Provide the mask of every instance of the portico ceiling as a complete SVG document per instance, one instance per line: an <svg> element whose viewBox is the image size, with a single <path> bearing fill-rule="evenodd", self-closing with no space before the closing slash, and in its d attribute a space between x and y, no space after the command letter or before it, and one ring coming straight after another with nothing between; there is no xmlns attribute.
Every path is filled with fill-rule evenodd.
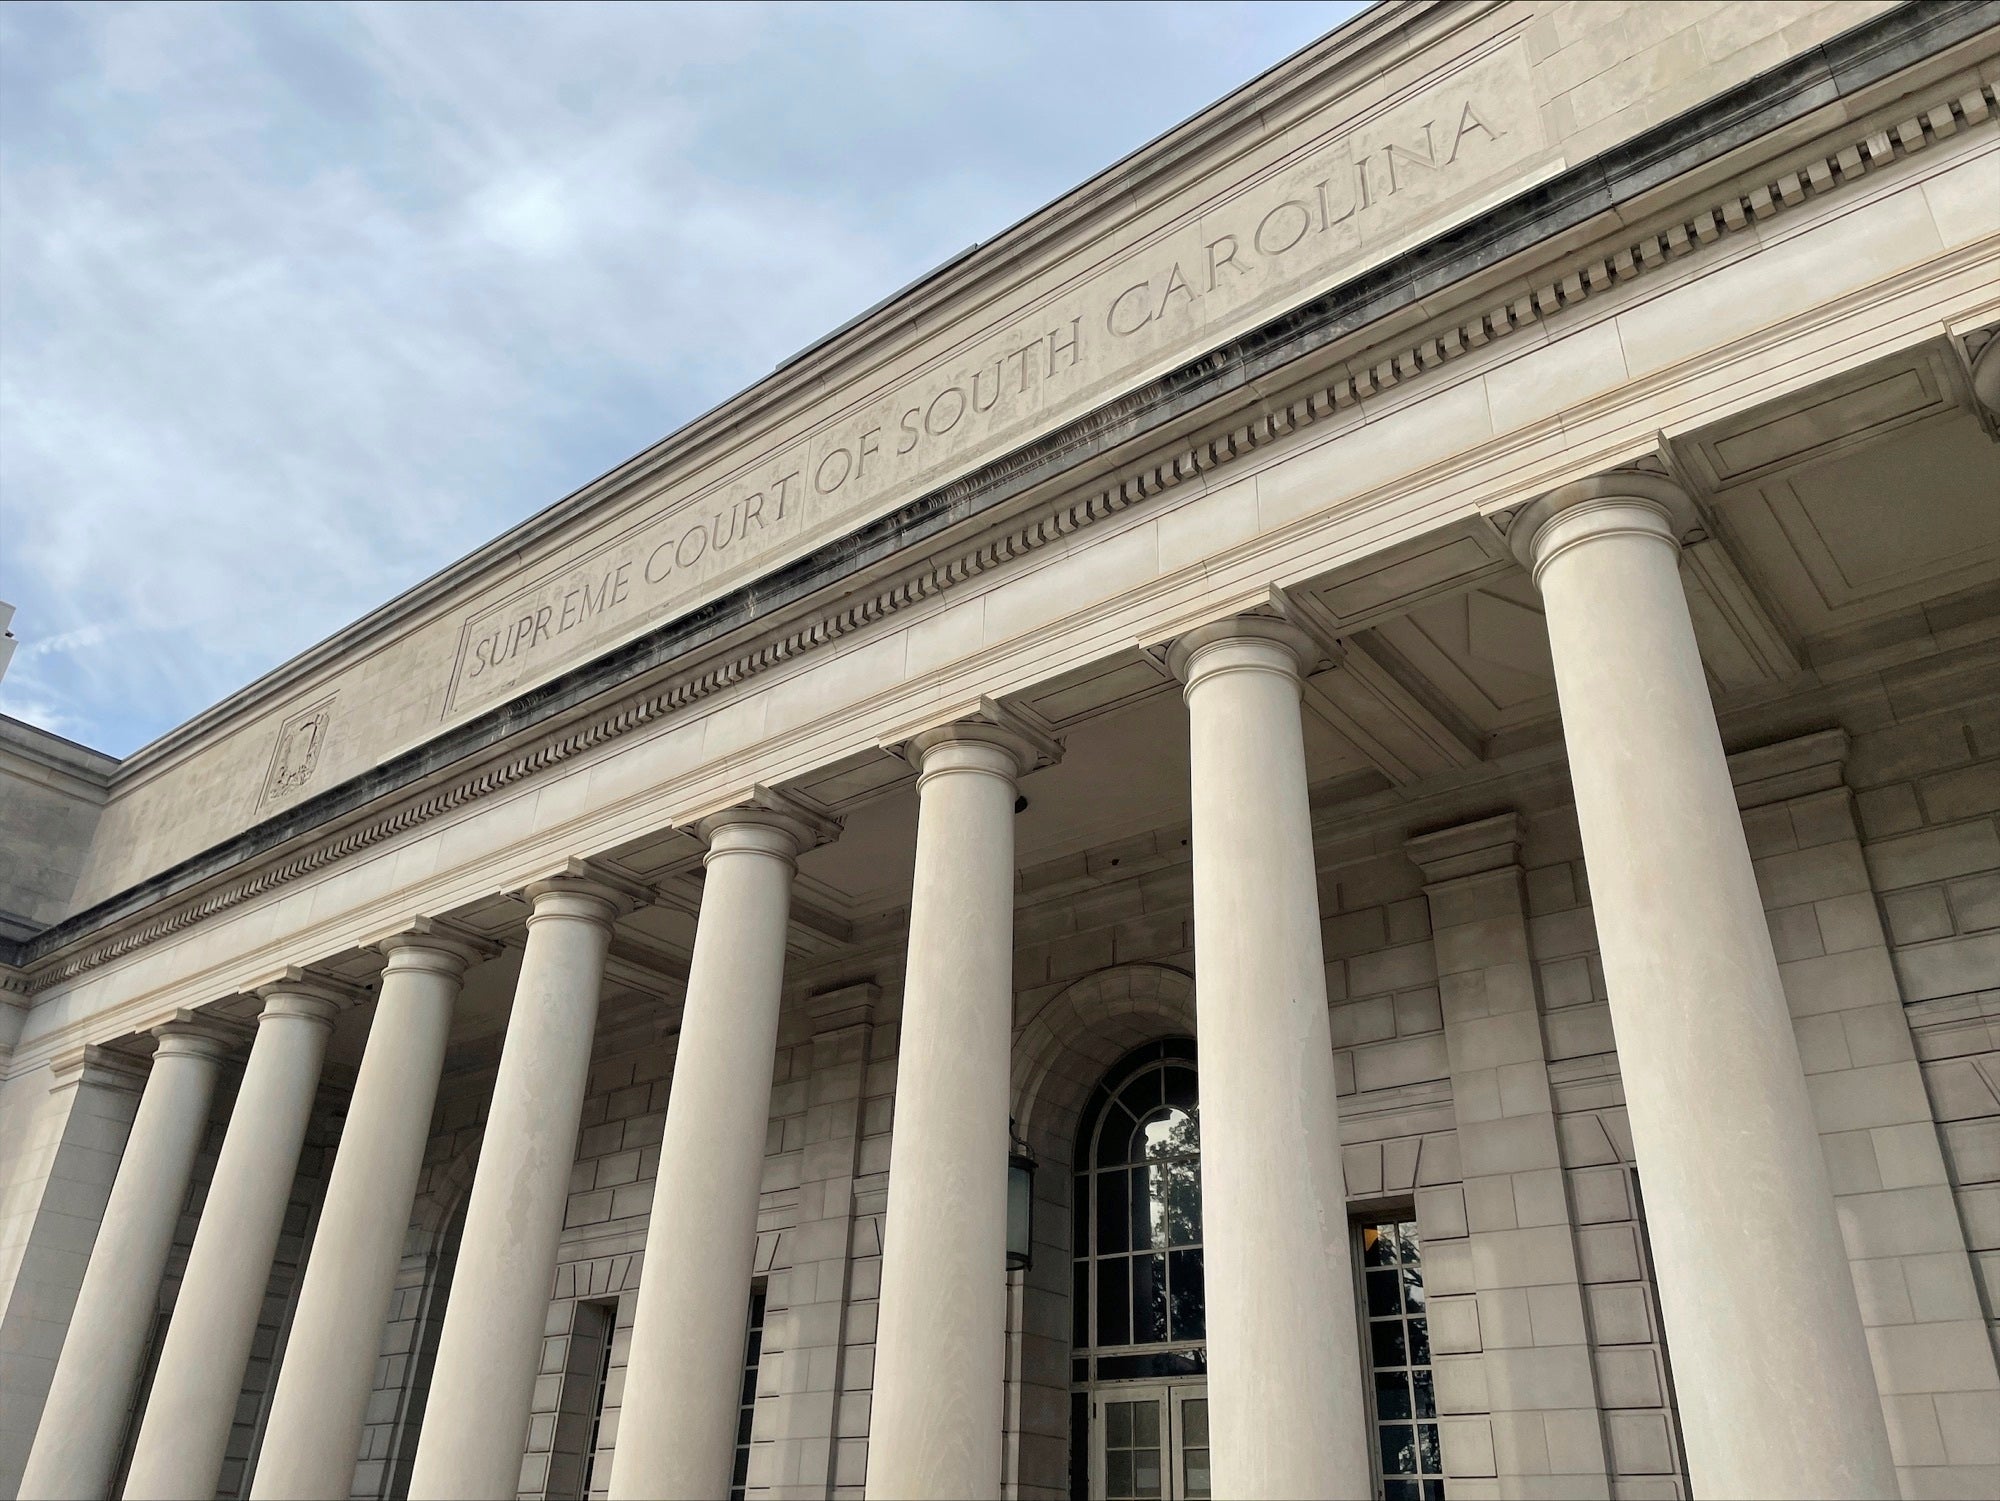
<svg viewBox="0 0 2000 1501"><path fill-rule="evenodd" d="M1933 640L1943 620L1967 640L2000 623L2000 445L1976 413L1956 351L1943 339L1727 424L1667 440L1657 459L1696 495L1709 531L1687 548L1686 580L1705 661L1727 731L1731 710L1822 691L1908 642ZM1561 729L1538 595L1495 526L1470 521L1290 591L1276 604L1315 633L1327 655L1305 690L1307 753L1317 801L1335 804L1395 787L1414 797L1435 780L1475 777L1520 753L1557 744ZM1188 818L1186 728L1177 684L1156 654L1125 648L1043 684L1015 700L1065 741L1064 761L1027 779L1016 857L1024 868L1102 846L1143 830L1173 826ZM911 768L889 752L869 752L827 769L799 786L845 819L843 838L803 857L801 895L849 921L889 912L907 903L917 809Z"/></svg>
<svg viewBox="0 0 2000 1501"><path fill-rule="evenodd" d="M1883 664L1984 639L2000 627L2000 441L1972 398L1957 349L1942 339L1727 423L1664 440L1654 461L1697 497L1705 530L1685 547L1683 577L1725 734L1773 708L1811 718L1812 704ZM1324 655L1305 683L1303 724L1314 801L1324 815L1348 804L1409 803L1560 757L1561 726L1539 596L1494 522L1473 518L1273 596L1272 604L1314 635ZM1178 686L1160 653L1127 646L1039 685L1009 703L1064 742L1063 760L1026 779L1015 860L1024 870L1086 855L1145 832L1181 828L1189 818L1187 726ZM789 946L809 966L875 940L909 900L918 808L912 767L889 748L834 762L790 788L840 817L842 837L802 855ZM599 1030L674 1032L693 943L701 882L700 843L687 831L660 831L599 858L610 870L656 890L660 898L619 921ZM504 1028L526 903L500 895L452 917L504 947L469 977L454 1037L454 1067L490 1066ZM336 1031L331 1057L358 1056L360 1025ZM355 954L351 981L364 984L375 961Z"/></svg>

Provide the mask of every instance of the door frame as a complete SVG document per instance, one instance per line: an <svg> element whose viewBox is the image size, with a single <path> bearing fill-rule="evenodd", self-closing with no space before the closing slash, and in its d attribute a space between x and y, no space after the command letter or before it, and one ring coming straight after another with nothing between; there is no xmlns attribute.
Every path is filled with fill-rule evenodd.
<svg viewBox="0 0 2000 1501"><path fill-rule="evenodd" d="M1162 1480L1159 1501L1185 1501L1185 1421L1181 1409L1186 1400L1207 1398L1206 1377L1096 1386L1088 1389L1090 1446L1089 1487L1092 1498L1104 1498L1107 1493L1107 1448L1108 1428L1103 1407L1106 1402L1136 1402L1152 1399L1160 1410Z"/></svg>

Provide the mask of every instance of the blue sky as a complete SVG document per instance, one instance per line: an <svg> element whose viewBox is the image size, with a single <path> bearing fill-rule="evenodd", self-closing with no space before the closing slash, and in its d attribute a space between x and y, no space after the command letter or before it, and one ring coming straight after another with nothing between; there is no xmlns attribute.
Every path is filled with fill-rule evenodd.
<svg viewBox="0 0 2000 1501"><path fill-rule="evenodd" d="M14 4L0 7L0 596L19 606L0 710L122 756L674 429L892 290L1059 194L1361 9L1357 3L884 6Z"/></svg>

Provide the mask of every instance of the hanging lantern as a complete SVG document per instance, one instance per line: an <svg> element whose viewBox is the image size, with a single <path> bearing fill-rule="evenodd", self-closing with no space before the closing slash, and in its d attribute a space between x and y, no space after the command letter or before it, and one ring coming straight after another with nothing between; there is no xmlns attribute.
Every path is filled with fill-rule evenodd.
<svg viewBox="0 0 2000 1501"><path fill-rule="evenodd" d="M1009 1131L1011 1144L1008 1161L1008 1188L1006 1234L1006 1267L1009 1272L1024 1271L1031 1266L1033 1235L1033 1181L1037 1160L1016 1131L1010 1118Z"/></svg>

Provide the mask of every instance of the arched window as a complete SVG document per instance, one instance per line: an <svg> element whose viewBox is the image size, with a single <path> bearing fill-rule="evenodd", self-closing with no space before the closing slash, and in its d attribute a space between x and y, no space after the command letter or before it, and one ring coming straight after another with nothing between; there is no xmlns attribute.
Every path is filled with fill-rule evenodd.
<svg viewBox="0 0 2000 1501"><path fill-rule="evenodd" d="M1095 1352L1098 1380L1200 1373L1205 1367L1206 1314L1203 1269L1198 1087L1192 1041L1173 1040L1147 1045L1128 1055L1108 1074L1085 1113L1075 1185L1074 1343L1078 1354ZM1119 1359L1124 1351L1148 1351L1151 1358ZM1160 1359L1167 1351L1179 1351L1181 1359Z"/></svg>
<svg viewBox="0 0 2000 1501"><path fill-rule="evenodd" d="M1208 1495L1205 1280L1203 1266L1198 1085L1193 1041L1177 1038L1137 1048L1112 1067L1084 1110L1075 1156L1071 1496L1109 1500L1196 1501Z"/></svg>

